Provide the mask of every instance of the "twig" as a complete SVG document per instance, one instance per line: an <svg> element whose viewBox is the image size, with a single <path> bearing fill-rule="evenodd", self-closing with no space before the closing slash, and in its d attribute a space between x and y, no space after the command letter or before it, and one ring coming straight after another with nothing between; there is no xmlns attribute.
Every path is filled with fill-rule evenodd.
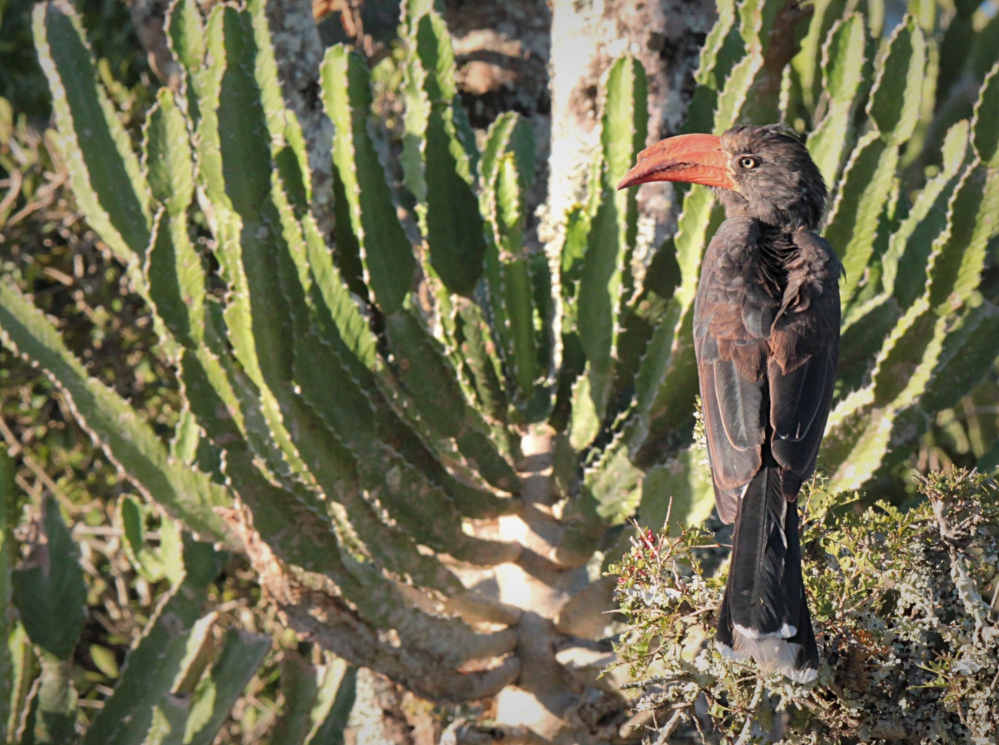
<svg viewBox="0 0 999 745"><path fill-rule="evenodd" d="M697 717L696 710L693 717L692 715L692 719L697 730L700 736L703 745L708 745L708 740L707 742L706 736L703 730L698 715Z"/></svg>
<svg viewBox="0 0 999 745"><path fill-rule="evenodd" d="M25 447L18 440L4 420L0 417L0 431L8 445L8 452L11 457L16 457L20 455L22 462L26 465L54 496L58 498L71 514L77 514L78 509L48 475L45 471L28 453Z"/></svg>
<svg viewBox="0 0 999 745"><path fill-rule="evenodd" d="M739 738L734 745L745 745L748 741L750 735L755 713L760 703L763 694L764 682L761 677L758 681L754 694L749 706L750 711Z"/></svg>
<svg viewBox="0 0 999 745"><path fill-rule="evenodd" d="M4 185L8 187L8 193L0 203L0 223L2 223L3 217L7 210L13 206L20 194L23 178L20 172L12 169L11 176Z"/></svg>
<svg viewBox="0 0 999 745"><path fill-rule="evenodd" d="M677 727L682 719L688 707L689 706L683 706L678 708L668 722L658 732L658 737L653 745L668 745L668 739Z"/></svg>

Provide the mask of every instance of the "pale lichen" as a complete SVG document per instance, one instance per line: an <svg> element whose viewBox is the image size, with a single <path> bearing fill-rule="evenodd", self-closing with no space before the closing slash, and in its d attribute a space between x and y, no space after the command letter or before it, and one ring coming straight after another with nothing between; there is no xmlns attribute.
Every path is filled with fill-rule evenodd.
<svg viewBox="0 0 999 745"><path fill-rule="evenodd" d="M999 541L999 488L982 474L953 470L920 479L920 491L927 499L905 512L882 502L860 511L856 495L829 495L816 480L801 495L804 513L802 541L805 579L820 649L821 665L817 683L803 687L777 675L764 675L752 664L734 664L723 659L711 641L724 582L725 565L712 577L703 570L705 557L723 551L708 531L694 527L677 536L642 534L614 571L620 575L618 599L631 624L618 645L621 663L629 666L639 709L656 709L660 722L672 721L673 711L684 711L682 728L751 742L814 743L893 742L995 744L999 739L999 617L996 611ZM766 692L754 705L754 694L761 681Z"/></svg>

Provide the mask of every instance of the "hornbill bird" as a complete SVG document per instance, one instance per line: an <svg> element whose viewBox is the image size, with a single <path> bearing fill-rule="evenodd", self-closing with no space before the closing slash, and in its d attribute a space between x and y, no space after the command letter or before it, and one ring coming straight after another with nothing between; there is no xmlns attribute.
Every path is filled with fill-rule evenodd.
<svg viewBox="0 0 999 745"><path fill-rule="evenodd" d="M782 126L736 126L720 136L694 134L671 137L643 151L618 188L654 181L679 181L712 186L727 215L705 252L694 308L693 330L709 458L718 514L724 523L736 522L730 568L715 639L723 655L731 659L754 658L763 670L776 670L803 684L816 679L819 658L803 585L796 499L803 482L812 475L832 399L838 359L840 308L838 280L843 268L828 243L816 233L825 212L827 193L823 178L804 145Z"/></svg>

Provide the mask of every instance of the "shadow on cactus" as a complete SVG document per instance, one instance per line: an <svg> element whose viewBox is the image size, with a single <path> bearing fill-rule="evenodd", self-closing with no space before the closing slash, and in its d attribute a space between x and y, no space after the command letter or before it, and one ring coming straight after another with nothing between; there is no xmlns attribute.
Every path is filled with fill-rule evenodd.
<svg viewBox="0 0 999 745"><path fill-rule="evenodd" d="M335 132L312 127L280 80L272 26L263 0L202 11L194 0L177 0L166 22L170 43L184 70L182 91L159 90L137 152L98 78L75 13L60 1L36 5L33 34L52 92L56 131L79 209L115 256L149 309L163 355L178 372L184 408L169 446L120 395L92 377L67 348L56 325L7 282L0 283L0 327L5 345L37 363L56 381L81 423L140 492L200 540L247 554L283 624L353 664L372 668L433 700L462 701L511 693L538 701L551 694L524 683L542 674L562 686L547 734L587 730L587 737L637 737L621 693L596 678L606 659L613 581L600 575L630 549L623 523L634 515L646 528L670 525L700 524L711 514L711 482L693 439L697 382L690 321L702 250L722 216L709 189L684 191L677 233L662 246L651 246L634 195L613 190L647 140L647 81L640 62L626 56L612 62L601 90L601 140L587 184L547 247L531 242L526 204L538 147L527 121L505 113L477 140L455 90L453 47L446 26L431 0L402 3L400 76L373 76L364 57L342 46L330 48L315 75L319 101ZM941 134L927 94L933 59L937 32L909 16L884 40L874 21L830 3L808 12L781 0L720 2L718 23L705 42L687 127L722 132L739 121L799 123L836 197L825 233L846 265L842 376L822 458L832 492L860 488L886 477L917 449L940 411L954 407L990 370L996 349L979 341L999 333L994 283L986 282L999 188L999 80L990 72L970 115ZM399 78L404 114L396 134L373 117L374 85ZM167 568L127 537L141 571L165 573ZM923 151L935 171L910 191L910 171ZM122 504L125 536L144 507ZM184 728L193 714L162 710ZM795 26L805 34L801 52L791 43ZM149 711L169 701L148 694Z"/></svg>

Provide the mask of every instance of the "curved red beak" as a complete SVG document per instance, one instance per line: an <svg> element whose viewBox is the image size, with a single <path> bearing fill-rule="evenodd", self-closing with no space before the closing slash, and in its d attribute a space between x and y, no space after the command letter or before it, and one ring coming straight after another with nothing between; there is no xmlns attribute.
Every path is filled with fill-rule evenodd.
<svg viewBox="0 0 999 745"><path fill-rule="evenodd" d="M672 137L661 141L639 153L637 163L625 176L617 188L621 189L653 181L669 181L693 183L738 191L731 167L731 156L722 149L720 137L706 134L689 134Z"/></svg>

